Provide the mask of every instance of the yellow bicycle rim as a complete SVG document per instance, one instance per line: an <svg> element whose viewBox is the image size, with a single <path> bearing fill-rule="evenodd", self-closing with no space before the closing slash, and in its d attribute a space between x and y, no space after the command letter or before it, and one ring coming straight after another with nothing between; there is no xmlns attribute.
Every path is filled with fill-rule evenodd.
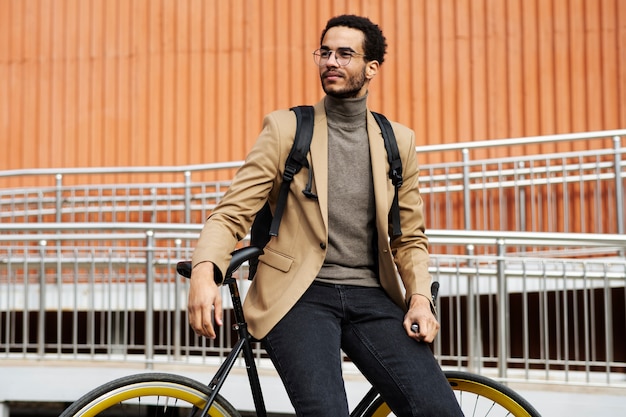
<svg viewBox="0 0 626 417"><path fill-rule="evenodd" d="M530 414L518 403L513 399L504 393L493 388L476 381L472 381L466 379L449 377L448 379L454 391L455 390L472 393L489 399L510 411L515 417L530 417Z"/></svg>
<svg viewBox="0 0 626 417"><path fill-rule="evenodd" d="M130 399L142 397L161 397L182 400L199 408L203 408L206 403L206 395L195 389L178 384L167 382L163 382L156 385L152 382L144 382L118 388L95 400L88 404L75 414L76 416L87 417L95 417L101 412L122 402ZM208 411L212 417L224 417L226 416L214 406Z"/></svg>

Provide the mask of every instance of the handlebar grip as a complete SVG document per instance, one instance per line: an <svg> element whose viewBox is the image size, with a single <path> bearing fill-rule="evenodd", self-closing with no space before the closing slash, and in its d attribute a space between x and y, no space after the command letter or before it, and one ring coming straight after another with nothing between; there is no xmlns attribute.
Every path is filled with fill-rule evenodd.
<svg viewBox="0 0 626 417"><path fill-rule="evenodd" d="M437 301L440 284L438 281L434 281L431 285L431 293L432 297L433 305L436 305L436 301Z"/></svg>
<svg viewBox="0 0 626 417"><path fill-rule="evenodd" d="M240 248L232 252L232 257L226 272L226 278L230 278L235 271L245 262L255 257L257 257L263 254L263 249L255 246L249 246ZM176 268L178 273L185 278L191 278L192 266L191 261L179 261Z"/></svg>
<svg viewBox="0 0 626 417"><path fill-rule="evenodd" d="M178 274L186 278L190 278L191 277L192 265L191 261L181 261L177 263L177 267L176 267Z"/></svg>
<svg viewBox="0 0 626 417"><path fill-rule="evenodd" d="M263 249L255 246L248 246L236 250L232 252L232 258L229 264L229 266L226 272L226 278L230 278L233 273L245 262L255 257L257 257L263 254Z"/></svg>

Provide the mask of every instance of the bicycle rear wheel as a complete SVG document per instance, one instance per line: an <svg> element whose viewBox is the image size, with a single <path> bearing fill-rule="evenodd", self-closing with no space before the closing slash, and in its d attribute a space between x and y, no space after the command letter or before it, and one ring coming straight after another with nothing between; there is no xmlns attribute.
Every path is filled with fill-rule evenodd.
<svg viewBox="0 0 626 417"><path fill-rule="evenodd" d="M94 389L73 403L62 413L60 417L82 416L80 417L133 415L138 417L145 416L188 416L193 407L200 408L193 416L198 416L205 405L210 392L208 386L186 377L178 375L161 373L145 373L119 378ZM212 417L241 417L232 405L222 397L218 395L210 408L208 415Z"/></svg>
<svg viewBox="0 0 626 417"><path fill-rule="evenodd" d="M446 371L445 374L455 394L463 412L466 417L488 416L493 417L503 416L526 417L541 417L540 413L527 401L517 393L508 387L489 378L466 372ZM360 417L385 417L394 415L381 397L377 396L363 413L359 414Z"/></svg>

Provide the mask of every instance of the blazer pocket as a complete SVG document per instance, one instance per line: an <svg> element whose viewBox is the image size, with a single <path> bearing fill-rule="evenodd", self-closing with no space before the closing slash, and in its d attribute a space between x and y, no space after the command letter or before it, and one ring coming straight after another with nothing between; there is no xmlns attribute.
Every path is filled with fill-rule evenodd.
<svg viewBox="0 0 626 417"><path fill-rule="evenodd" d="M280 271L285 273L289 271L293 262L293 258L281 253L277 252L266 246L264 249L264 254L258 257L260 262Z"/></svg>

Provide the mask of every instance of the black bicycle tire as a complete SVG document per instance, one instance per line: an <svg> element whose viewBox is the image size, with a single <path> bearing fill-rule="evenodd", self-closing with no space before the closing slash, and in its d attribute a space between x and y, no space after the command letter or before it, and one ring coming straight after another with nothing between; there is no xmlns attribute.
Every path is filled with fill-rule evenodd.
<svg viewBox="0 0 626 417"><path fill-rule="evenodd" d="M143 396L166 393L177 394L171 398L182 398L189 403L193 403L201 407L206 404L206 399L211 394L208 386L185 376L166 373L143 373L122 377L106 383L90 391L71 404L59 417L90 417L97 416L100 412L105 411L118 404L117 400L121 398L133 399ZM225 399L218 394L209 412L210 417L241 417L240 413Z"/></svg>
<svg viewBox="0 0 626 417"><path fill-rule="evenodd" d="M541 414L525 399L519 394L510 388L490 378L471 373L459 371L444 371L445 375L454 390L462 389L462 391L478 395L483 398L486 398L498 405L515 417L541 417ZM375 399L371 400L368 407L358 416L352 417L384 417L390 415L391 411L380 395L377 395ZM487 393L491 396L486 396L479 393ZM490 398L494 396L498 398Z"/></svg>

